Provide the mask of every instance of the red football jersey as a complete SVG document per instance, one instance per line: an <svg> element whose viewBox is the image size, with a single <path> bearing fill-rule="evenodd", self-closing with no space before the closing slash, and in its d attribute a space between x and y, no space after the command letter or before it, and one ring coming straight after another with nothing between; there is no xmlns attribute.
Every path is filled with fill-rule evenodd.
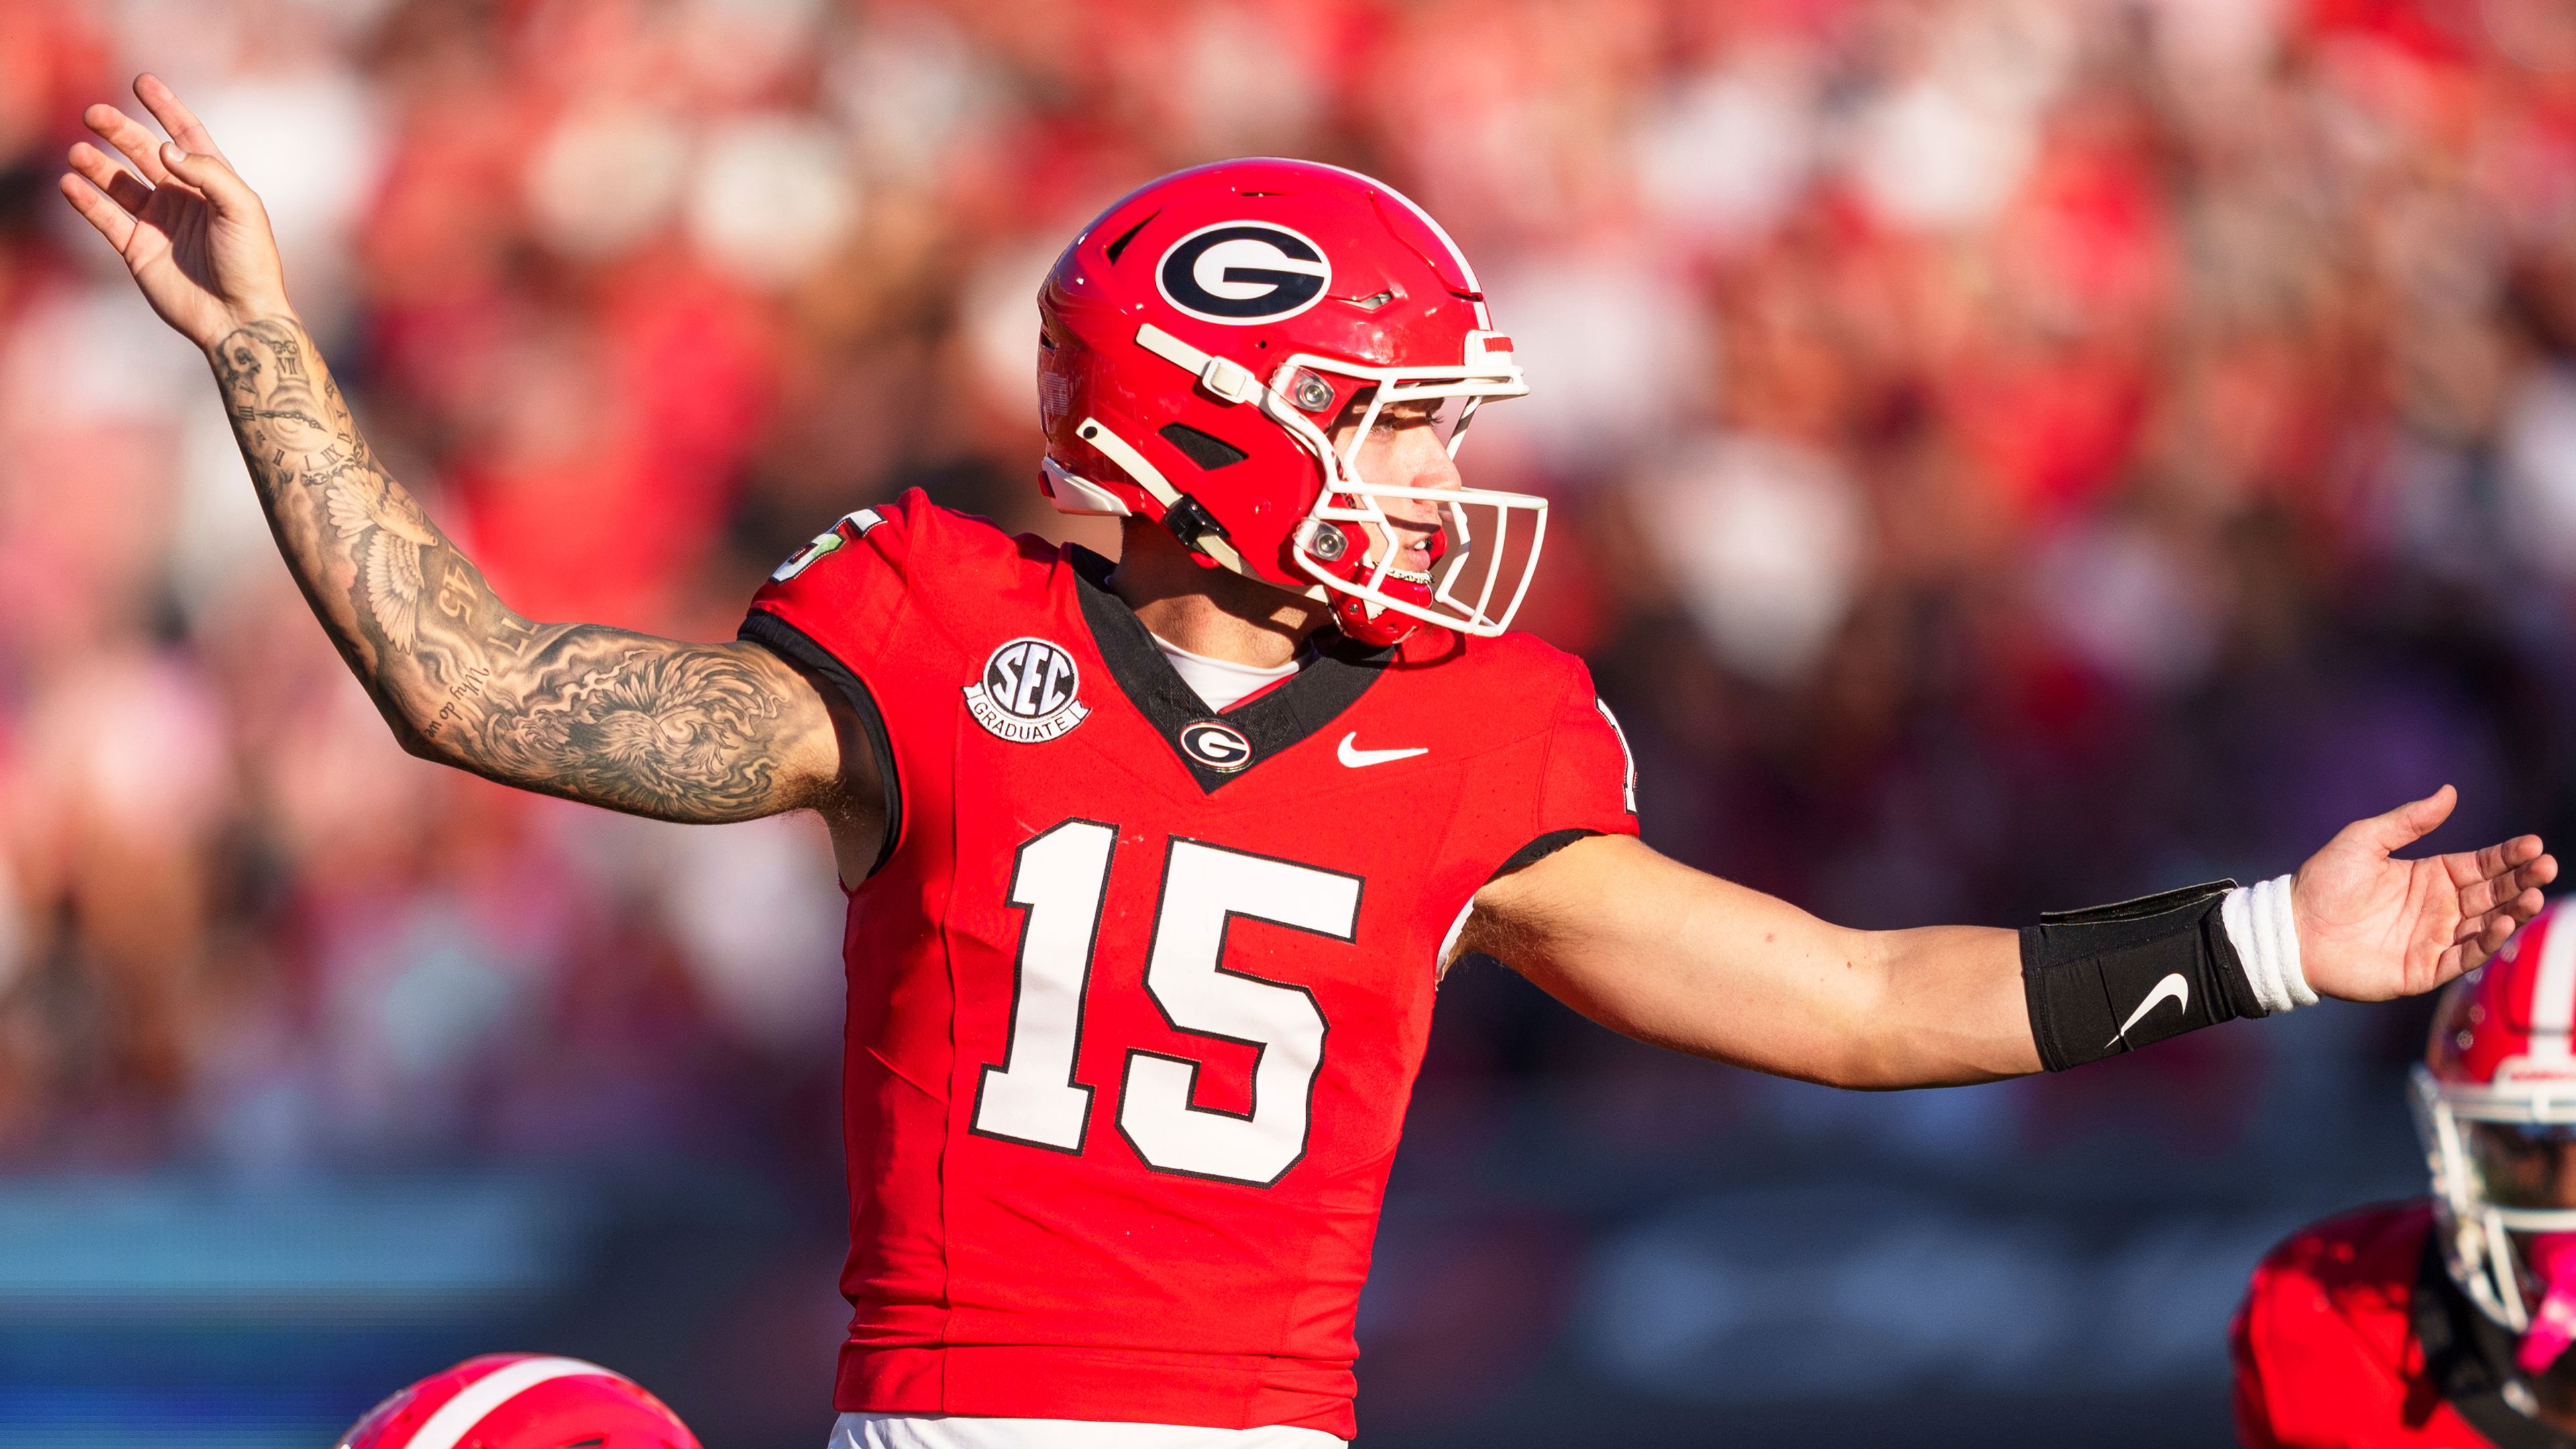
<svg viewBox="0 0 2576 1449"><path fill-rule="evenodd" d="M1580 662L1522 634L1476 642L1428 627L1398 649L1370 651L1332 634L1294 677L1219 714L1183 685L1134 614L1103 586L1106 562L938 508L916 491L891 506L857 511L779 569L743 630L837 685L874 734L896 826L876 870L850 893L845 1094L853 1243L842 1286L856 1309L835 1392L839 1410L1309 1428L1351 1436L1355 1308L1408 1096L1425 1044L1439 955L1476 891L1502 870L1587 833L1633 833L1633 767Z"/></svg>
<svg viewBox="0 0 2576 1449"><path fill-rule="evenodd" d="M2512 1334L2484 1318L2452 1284L2430 1246L2432 1211L2428 1201L2360 1210L2305 1229L2272 1251L2257 1268L2231 1327L2235 1413L2240 1439L2251 1449L2554 1449L2569 1442L2513 1405L2509 1396L2529 1391L2512 1380Z"/></svg>

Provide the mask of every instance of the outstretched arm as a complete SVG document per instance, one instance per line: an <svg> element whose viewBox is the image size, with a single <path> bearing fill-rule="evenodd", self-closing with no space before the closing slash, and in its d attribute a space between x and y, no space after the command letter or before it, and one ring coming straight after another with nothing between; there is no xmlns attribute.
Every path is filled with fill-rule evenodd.
<svg viewBox="0 0 2576 1449"><path fill-rule="evenodd" d="M792 667L756 644L674 642L595 625L535 623L512 610L369 450L340 391L289 304L264 210L193 115L155 78L144 76L136 93L180 144L161 144L142 124L109 106L92 106L84 120L142 174L126 171L88 142L74 147L62 192L123 257L155 311L208 354L257 493L287 564L338 648L408 751L509 784L672 821L725 821L814 806L863 836L877 809L873 759L864 748L849 751L847 781L839 731L821 693Z"/></svg>
<svg viewBox="0 0 2576 1449"><path fill-rule="evenodd" d="M374 459L305 330L291 316L251 320L216 341L210 355L241 447L282 553L341 652L409 751L510 784L664 819L722 822L818 804L840 761L821 694L778 657L755 644L674 642L596 625L533 623L501 602L483 576Z"/></svg>
<svg viewBox="0 0 2576 1449"><path fill-rule="evenodd" d="M1679 865L1629 837L1582 840L1480 891L1459 949L1495 955L1583 1014L1640 1040L1776 1074L1860 1089L1955 1085L2035 1072L2042 1067L2026 1001L2020 940L2013 930L1950 926L1877 932L1839 928L1777 899ZM2538 909L2557 866L2531 835L2478 851L2407 861L2390 856L2446 819L2454 801L2450 789L2348 827L2298 870L2291 896L2304 977L2321 994L2373 1001L2429 990L2481 962Z"/></svg>

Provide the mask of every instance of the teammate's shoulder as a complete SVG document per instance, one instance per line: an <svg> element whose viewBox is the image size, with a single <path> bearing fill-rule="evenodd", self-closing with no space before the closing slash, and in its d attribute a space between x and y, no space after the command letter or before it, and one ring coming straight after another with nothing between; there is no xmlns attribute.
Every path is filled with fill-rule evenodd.
<svg viewBox="0 0 2576 1449"><path fill-rule="evenodd" d="M2413 1316L2423 1250L2433 1222L2429 1203L2420 1201L2376 1206L2335 1216L2297 1231L2267 1254L2252 1274L2244 1301L2231 1324L2231 1349L2242 1373L2255 1373L2274 1411L2305 1419L2344 1417L2413 1379L2422 1370L2422 1348L2413 1335Z"/></svg>
<svg viewBox="0 0 2576 1449"><path fill-rule="evenodd" d="M2306 1283L2334 1294L2355 1290L2411 1290L2434 1218L2429 1200L2418 1199L2374 1205L2340 1214L2299 1229L2268 1252L2255 1271L2255 1291Z"/></svg>

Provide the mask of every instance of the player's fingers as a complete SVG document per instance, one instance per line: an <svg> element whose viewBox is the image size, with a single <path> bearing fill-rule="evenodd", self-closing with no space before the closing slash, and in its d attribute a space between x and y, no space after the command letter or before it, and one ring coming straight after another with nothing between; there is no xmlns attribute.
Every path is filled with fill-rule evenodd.
<svg viewBox="0 0 2576 1449"><path fill-rule="evenodd" d="M2558 875L2558 864L2551 854L2542 854L2534 860L2520 867L2515 874L2515 882L2524 888L2533 889L2544 887L2555 881Z"/></svg>
<svg viewBox="0 0 2576 1449"><path fill-rule="evenodd" d="M2450 816L2457 803L2456 791L2446 783L2430 796L2403 804L2381 815L2356 823L2371 843L2381 851L2392 852L2412 843L2437 827Z"/></svg>
<svg viewBox="0 0 2576 1449"><path fill-rule="evenodd" d="M2474 916L2501 909L2509 910L2518 898L2529 895L2536 899L2538 888L2547 884L2555 875L2553 860L2546 869L2537 868L2537 863L2505 871L2493 877L2475 880L2459 888L2459 908L2464 915Z"/></svg>
<svg viewBox="0 0 2576 1449"><path fill-rule="evenodd" d="M2484 962L2510 938L2515 923L2510 916L2489 916L2475 923L2475 928L2465 932L2438 957L2436 986Z"/></svg>
<svg viewBox="0 0 2576 1449"><path fill-rule="evenodd" d="M105 192L129 214L139 214L151 196L151 189L132 172L118 165L103 152L85 141L71 147L67 158L72 169L93 186Z"/></svg>
<svg viewBox="0 0 2576 1449"><path fill-rule="evenodd" d="M2516 911L2523 920L2538 910L2537 904L2529 910L2521 910L2519 902L2541 902L2541 890L2557 880L2558 868L2554 857L2545 855L2538 859L2485 880L2461 887L2460 897L2463 911L2499 909Z"/></svg>
<svg viewBox="0 0 2576 1449"><path fill-rule="evenodd" d="M2518 889L2508 880L2477 880L2459 889L2458 904L2464 929L2495 909L2500 902L2510 897Z"/></svg>
<svg viewBox="0 0 2576 1449"><path fill-rule="evenodd" d="M256 195L220 157L204 153L187 151L173 143L165 143L160 150L161 159L176 178L201 192L218 215L227 218L255 216L260 213L260 204Z"/></svg>
<svg viewBox="0 0 2576 1449"><path fill-rule="evenodd" d="M2490 919L2486 927L2476 939L2474 947L2477 961L2482 961L2501 948L2520 923L2510 914L2500 913Z"/></svg>
<svg viewBox="0 0 2576 1449"><path fill-rule="evenodd" d="M79 175L65 173L59 178L58 189L75 209L98 230L107 241L121 253L132 238L136 225L132 217L107 196Z"/></svg>
<svg viewBox="0 0 2576 1449"><path fill-rule="evenodd" d="M2502 897L2488 908L2464 914L2453 933L2453 941L2459 943L2491 938L2493 946L2497 946L2541 910L2545 904L2545 897L2536 889L2524 889Z"/></svg>
<svg viewBox="0 0 2576 1449"><path fill-rule="evenodd" d="M138 76L134 88L137 96L163 126L168 135L188 152L226 159L202 121L183 103L172 89L155 75L147 72Z"/></svg>
<svg viewBox="0 0 2576 1449"><path fill-rule="evenodd" d="M2484 959L2468 942L2447 947L2437 958L2433 980L2422 989L2435 989L2446 984Z"/></svg>
<svg viewBox="0 0 2576 1449"><path fill-rule="evenodd" d="M92 131L128 158L145 180L157 186L169 180L169 172L157 153L162 139L140 122L116 107L95 103L83 112L83 121Z"/></svg>
<svg viewBox="0 0 2576 1449"><path fill-rule="evenodd" d="M2501 877L2528 864L2542 855L2542 843L2537 835L2522 835L2477 851L2445 856L2444 860L2456 881Z"/></svg>
<svg viewBox="0 0 2576 1449"><path fill-rule="evenodd" d="M2465 944L2479 939L2491 929L2498 917L2494 911L2482 911L2463 916L2454 928L2451 938L2451 944Z"/></svg>

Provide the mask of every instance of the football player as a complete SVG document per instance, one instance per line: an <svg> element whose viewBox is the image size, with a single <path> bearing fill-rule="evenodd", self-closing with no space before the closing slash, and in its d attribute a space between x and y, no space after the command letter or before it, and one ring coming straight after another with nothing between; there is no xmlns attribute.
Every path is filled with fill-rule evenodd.
<svg viewBox="0 0 2576 1449"><path fill-rule="evenodd" d="M492 1354L475 1357L399 1390L372 1409L337 1440L337 1449L608 1449L700 1449L694 1435L670 1409L643 1388L609 1369L571 1358L526 1354Z"/></svg>
<svg viewBox="0 0 2576 1449"><path fill-rule="evenodd" d="M2565 1352L2576 1333L2576 1061L2569 1032L2576 1019L2576 914L2562 900L2531 921L2488 962L2449 986L2437 1008L2425 1061L2413 1069L2410 1096L2433 1180L2428 1198L2353 1212L2299 1232L2259 1264L2231 1330L2240 1436L2253 1447L2423 1446L2427 1449L2563 1449L2576 1442L2576 1356Z"/></svg>
<svg viewBox="0 0 2576 1449"><path fill-rule="evenodd" d="M2390 858L2450 813L2449 789L2346 828L2291 878L2204 887L2010 929L1851 930L1662 858L1636 839L1634 768L1581 663L1506 627L1541 551L1544 500L1465 486L1452 458L1473 411L1527 390L1470 265L1430 216L1381 182L1324 165L1230 161L1161 178L1114 204L1063 251L1039 296L1043 487L1060 508L1121 519L1119 560L1003 533L914 494L852 512L780 566L734 642L692 643L517 615L372 454L290 304L261 205L178 98L146 76L136 91L176 144L109 106L91 108L63 193L118 251L155 309L208 355L278 543L324 626L409 751L518 786L675 821L724 821L810 808L828 820L848 892L845 1115L853 1242L842 1285L855 1310L836 1381L842 1441L864 1446L1326 1446L1353 1435L1353 1314L1440 970L1464 950L1493 954L1590 1017L1645 1040L1753 1068L1857 1088L1966 1083L2073 1065L2235 1017L2427 990L2481 960L2535 909L2556 866L2533 836L2421 861Z"/></svg>

